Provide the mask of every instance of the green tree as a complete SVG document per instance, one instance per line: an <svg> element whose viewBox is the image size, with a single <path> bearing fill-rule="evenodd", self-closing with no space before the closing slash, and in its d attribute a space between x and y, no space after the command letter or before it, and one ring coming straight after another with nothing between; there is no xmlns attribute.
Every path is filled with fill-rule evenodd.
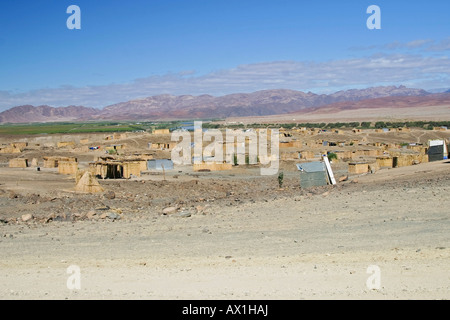
<svg viewBox="0 0 450 320"><path fill-rule="evenodd" d="M386 123L382 121L377 121L375 124L375 128L381 129L379 128L384 128L386 127Z"/></svg>

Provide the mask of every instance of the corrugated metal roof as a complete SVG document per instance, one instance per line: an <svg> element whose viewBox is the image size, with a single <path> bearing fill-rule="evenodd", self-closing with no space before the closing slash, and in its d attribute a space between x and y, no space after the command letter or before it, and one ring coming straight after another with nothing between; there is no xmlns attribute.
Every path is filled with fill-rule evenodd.
<svg viewBox="0 0 450 320"><path fill-rule="evenodd" d="M296 164L297 167L299 171L310 172L320 172L325 171L325 167L324 163L320 161L315 161L317 162L311 162Z"/></svg>
<svg viewBox="0 0 450 320"><path fill-rule="evenodd" d="M174 166L172 160L168 159L151 159L147 161L147 166L148 170L163 170L163 166L164 168L164 170L170 170L174 168Z"/></svg>

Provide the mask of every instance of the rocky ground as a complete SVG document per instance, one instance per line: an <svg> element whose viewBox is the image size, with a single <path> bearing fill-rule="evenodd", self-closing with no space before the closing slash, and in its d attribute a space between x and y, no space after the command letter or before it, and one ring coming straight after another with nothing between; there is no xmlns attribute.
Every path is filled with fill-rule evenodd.
<svg viewBox="0 0 450 320"><path fill-rule="evenodd" d="M211 176L206 173L174 173L168 176L150 175L139 180L100 181L107 191L96 196L72 193L73 179L51 172L39 172L29 169L1 168L0 195L0 298L5 299L448 299L450 286L448 270L450 263L449 215L450 163L442 161L380 171L349 179L336 185L303 190L298 187L298 177L294 171L286 174L283 187L279 187L276 177L261 177L256 173L243 175L239 172ZM67 268L72 265L80 267L81 285L79 289L69 289ZM371 289L366 285L370 275L366 270L373 265L381 271L380 289ZM25 170L27 174L18 179L16 170Z"/></svg>
<svg viewBox="0 0 450 320"><path fill-rule="evenodd" d="M298 195L325 192L327 187L315 188L307 190L300 190L297 172L286 173L281 189L276 176L264 177L258 175L259 169L255 168L237 170L223 174L170 172L163 177L162 173L147 175L140 178L113 180L98 180L106 192L97 194L85 194L73 192L75 181L73 177L58 175L54 169L43 169L39 172L32 168L20 169L3 168L0 173L3 177L3 187L0 191L1 221L11 224L18 223L48 223L54 221L77 221L89 219L97 220L105 218L111 211L120 214L116 218L133 221L172 213L211 214L213 207L234 207L247 203L265 202L280 198L292 197ZM242 178L239 173L248 169L251 173Z"/></svg>

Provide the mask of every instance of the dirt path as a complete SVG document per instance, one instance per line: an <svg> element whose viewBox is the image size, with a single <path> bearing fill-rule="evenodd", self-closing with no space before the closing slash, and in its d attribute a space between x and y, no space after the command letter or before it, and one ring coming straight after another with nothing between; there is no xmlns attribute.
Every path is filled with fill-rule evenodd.
<svg viewBox="0 0 450 320"><path fill-rule="evenodd" d="M189 217L174 215L149 215L148 219L130 220L111 220L17 224L0 224L0 297L4 299L278 299L450 299L450 227L448 211L450 204L450 164L440 162L382 171L376 174L358 177L358 183L348 182L320 193L309 193L266 201L247 202L230 207L221 205L213 206L209 215L195 214ZM71 265L79 266L81 273L81 289L67 289L67 268ZM381 273L380 290L370 290L366 283L370 275L366 269L372 265L378 266Z"/></svg>

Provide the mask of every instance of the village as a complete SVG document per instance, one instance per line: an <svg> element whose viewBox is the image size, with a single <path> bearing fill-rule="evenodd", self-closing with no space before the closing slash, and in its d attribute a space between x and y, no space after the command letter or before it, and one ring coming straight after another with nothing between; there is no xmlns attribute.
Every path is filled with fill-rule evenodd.
<svg viewBox="0 0 450 320"><path fill-rule="evenodd" d="M382 129L337 129L327 130L312 128L298 128L286 129L277 127L278 152L276 156L277 172L272 176L261 176L259 168L263 166L261 158L250 153L248 138L243 149L237 149L237 141L231 142L231 151L245 150L245 154L229 154L229 142L222 142L224 155L228 150L228 157L223 162L193 161L189 164L174 163L172 157L178 141L173 141L170 129L157 129L150 132L138 132L44 135L17 138L8 136L0 147L0 174L5 177L1 186L3 195L25 196L32 194L42 196L49 194L61 198L88 195L128 194L127 199L138 195L132 195L135 182L162 184L171 184L173 200L165 194L158 197L158 190L148 190L158 213L169 213L183 212L189 199L193 201L189 215L200 211L208 197L228 199L232 195L240 201L251 201L268 196L261 189L270 194L283 191L284 196L293 196L324 186L351 182L360 176L407 166L448 159L448 142L450 131L445 127L437 127L432 130L410 128ZM11 219L20 223L39 218L39 213L23 209L12 212L2 211L3 220ZM203 196L196 196L195 190L186 187L187 183L204 185ZM325 173L324 156L330 161L333 180ZM236 130L245 136L251 131L270 133L271 129ZM93 217L92 208L86 208L85 212L77 214L85 218L89 212ZM309 164L320 164L310 172L307 168ZM219 184L220 188L219 197L213 186ZM40 182L45 175L51 183ZM251 189L259 190L258 194L251 193ZM204 149L211 142L203 142ZM60 185L54 186L55 181L61 181ZM47 217L39 220L52 221ZM238 157L246 162L237 162ZM191 157L195 158L193 147Z"/></svg>
<svg viewBox="0 0 450 320"><path fill-rule="evenodd" d="M3 166L6 162L9 168L37 168L41 170L57 168L58 173L75 176L85 170L102 179L136 178L153 170L161 171L164 167L167 172L175 169L171 157L171 152L178 143L171 138L169 129L158 129L151 133L146 132L136 133L90 134L88 138L80 135L45 136L19 139L20 141L3 142L0 150ZM431 131L407 128L387 129L357 129L347 130L343 129L331 130L296 128L289 130L279 128L279 160L286 165L286 170L291 171L295 169L295 163L320 161L322 155L331 153L336 168L345 174L346 168L349 175L373 172L385 168L393 168L418 164L425 162L446 159L448 155L447 143L450 132L446 127L438 127ZM215 171L232 170L233 165L237 165L236 161L223 161L230 165L220 165L204 161L193 166L192 171ZM430 147L430 140L432 149L436 143L442 146L441 156L436 157ZM249 165L249 151L247 139L245 154ZM234 140L234 151L238 143Z"/></svg>

